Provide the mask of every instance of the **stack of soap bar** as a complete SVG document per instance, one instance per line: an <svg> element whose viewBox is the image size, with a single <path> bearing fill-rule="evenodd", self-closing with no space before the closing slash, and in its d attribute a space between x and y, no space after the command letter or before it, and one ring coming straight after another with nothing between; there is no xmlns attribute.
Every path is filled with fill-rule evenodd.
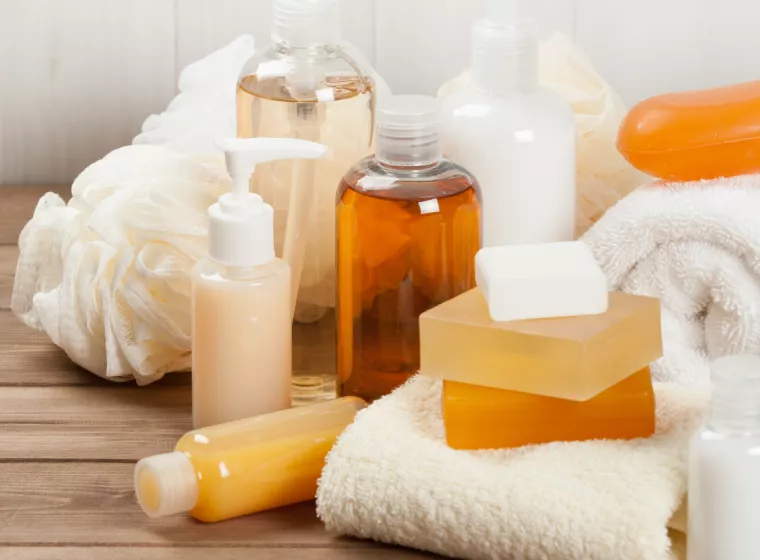
<svg viewBox="0 0 760 560"><path fill-rule="evenodd" d="M608 309L608 290L606 277L586 244L582 242L561 242L545 244L493 247L481 249L476 255L476 281L487 301L491 318L497 321L506 321L600 314Z"/></svg>
<svg viewBox="0 0 760 560"><path fill-rule="evenodd" d="M655 430L654 397L649 368L644 368L585 402L567 400L450 381L443 381L443 412L448 446L457 449L482 449L514 447L558 441L580 441L594 439L628 439L651 436Z"/></svg>
<svg viewBox="0 0 760 560"><path fill-rule="evenodd" d="M614 292L609 294L609 309L599 315L505 322L494 321L490 316L487 301L477 287L420 315L421 373L453 381L578 401L588 400L647 366L662 355L659 300L651 298Z"/></svg>
<svg viewBox="0 0 760 560"><path fill-rule="evenodd" d="M478 287L420 315L421 373L444 379L442 407L448 445L457 449L490 449L563 441L648 437L654 432L655 406L649 363L662 356L659 300L608 291L606 278L587 246L580 241L526 246L510 246L481 249L476 258L476 274Z"/></svg>

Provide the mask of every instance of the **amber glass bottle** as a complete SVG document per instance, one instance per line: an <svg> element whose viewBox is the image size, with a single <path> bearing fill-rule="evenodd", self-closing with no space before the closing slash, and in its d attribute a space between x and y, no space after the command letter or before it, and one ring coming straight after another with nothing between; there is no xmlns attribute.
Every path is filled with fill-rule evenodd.
<svg viewBox="0 0 760 560"><path fill-rule="evenodd" d="M438 137L438 105L433 98L418 96L398 96L377 113L376 156L363 159L347 173L340 185L337 209L337 354L339 393L372 400L387 394L419 370L419 336L418 317L423 312L475 286L474 257L480 245L479 206L476 182L466 170L443 158Z"/></svg>

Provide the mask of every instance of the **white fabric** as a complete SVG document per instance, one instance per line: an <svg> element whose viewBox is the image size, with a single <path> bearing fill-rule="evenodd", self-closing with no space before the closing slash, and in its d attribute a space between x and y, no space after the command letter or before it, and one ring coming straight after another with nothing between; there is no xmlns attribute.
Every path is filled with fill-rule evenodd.
<svg viewBox="0 0 760 560"><path fill-rule="evenodd" d="M638 189L609 211L584 237L608 277L610 289L657 297L662 300L664 357L652 366L653 376L657 380L688 385L706 385L709 380L709 362L719 357L734 354L760 354L760 174L709 181L669 185L658 183Z"/></svg>
<svg viewBox="0 0 760 560"><path fill-rule="evenodd" d="M594 69L584 52L569 37L557 32L546 41L541 42L539 49L540 64L539 75L541 84L557 92L571 104L575 115L578 134L577 151L577 170L578 206L576 230L579 235L585 232L613 204L647 180L647 176L634 169L618 152L615 145L619 126L627 111L620 97ZM471 74L467 72L441 87L438 96L442 98L452 91L468 85L471 81Z"/></svg>
<svg viewBox="0 0 760 560"><path fill-rule="evenodd" d="M71 201L67 204L58 196L49 192L40 201L31 220L22 231L19 241L20 252L11 305L13 311L25 324L43 331L76 363L95 374L115 381L136 378L141 385L158 379L166 372L190 368L190 272L196 261L206 254L207 236L206 208L231 187L223 169L158 146L130 146L116 150L86 169L73 183Z"/></svg>
<svg viewBox="0 0 760 560"><path fill-rule="evenodd" d="M668 525L677 541L683 541L684 521L675 514L686 492L687 451L690 434L700 425L707 406L707 393L673 386L657 386L657 434L647 440L558 443L507 450L470 452L453 450L445 444L441 408L440 383L419 375L398 390L359 413L354 423L343 433L329 455L317 492L317 513L331 532L418 548L457 558L507 560L561 559L566 560L666 560L681 557L671 546Z"/></svg>

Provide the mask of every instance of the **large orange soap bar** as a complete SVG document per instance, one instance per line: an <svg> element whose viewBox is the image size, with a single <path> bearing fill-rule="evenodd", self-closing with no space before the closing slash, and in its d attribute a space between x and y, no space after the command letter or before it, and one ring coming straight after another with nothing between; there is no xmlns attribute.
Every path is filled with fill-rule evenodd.
<svg viewBox="0 0 760 560"><path fill-rule="evenodd" d="M443 382L443 415L448 446L457 449L486 449L507 448L558 441L582 441L596 439L629 439L652 436L655 429L655 401L649 368L645 368L584 403L573 401L448 381Z"/></svg>
<svg viewBox="0 0 760 560"><path fill-rule="evenodd" d="M760 172L760 80L721 88L662 95L641 102L629 112L620 127L617 146L620 152L634 167L653 176L675 181L690 181Z"/></svg>
<svg viewBox="0 0 760 560"><path fill-rule="evenodd" d="M473 289L420 315L421 372L429 376L467 383L579 401L585 401L599 394L662 356L662 345L659 300L616 292L610 293L608 312L599 315L504 322L493 321L490 317L487 303L479 289Z"/></svg>

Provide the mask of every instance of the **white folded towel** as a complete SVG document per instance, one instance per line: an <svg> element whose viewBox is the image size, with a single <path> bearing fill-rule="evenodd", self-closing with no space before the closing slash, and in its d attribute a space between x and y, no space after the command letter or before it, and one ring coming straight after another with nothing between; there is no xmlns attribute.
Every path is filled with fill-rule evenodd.
<svg viewBox="0 0 760 560"><path fill-rule="evenodd" d="M584 237L607 275L612 289L657 297L662 300L664 358L653 365L653 379L685 385L707 385L709 378L709 361L725 355L760 353L760 174L692 183L670 184L656 183L639 189L613 207Z"/></svg>
<svg viewBox="0 0 760 560"><path fill-rule="evenodd" d="M671 543L668 529L684 531L683 522L673 517L685 494L688 439L701 422L707 405L707 392L672 386L657 386L657 435L644 440L559 443L508 450L470 452L453 450L444 443L440 383L419 375L389 396L378 401L360 413L330 452L317 492L317 513L332 532L407 546L465 559L668 560L681 557L683 534L678 532Z"/></svg>

